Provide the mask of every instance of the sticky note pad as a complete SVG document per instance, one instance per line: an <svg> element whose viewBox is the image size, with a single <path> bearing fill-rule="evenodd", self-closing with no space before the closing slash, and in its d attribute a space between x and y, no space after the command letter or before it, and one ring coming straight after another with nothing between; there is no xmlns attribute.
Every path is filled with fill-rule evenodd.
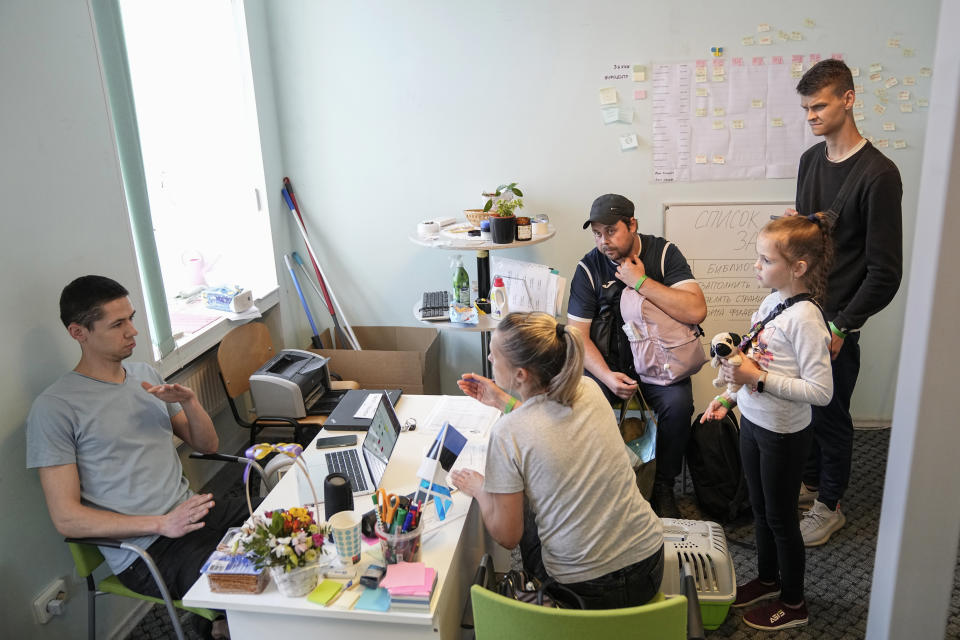
<svg viewBox="0 0 960 640"><path fill-rule="evenodd" d="M616 123L620 116L620 109L616 107L610 107L602 109L603 122L606 124Z"/></svg>
<svg viewBox="0 0 960 640"><path fill-rule="evenodd" d="M638 137L636 133L620 137L620 146L622 151L633 149L638 147Z"/></svg>
<svg viewBox="0 0 960 640"><path fill-rule="evenodd" d="M334 580L324 579L307 596L308 601L321 605L325 605L343 589L343 584Z"/></svg>
<svg viewBox="0 0 960 640"><path fill-rule="evenodd" d="M341 595L328 605L329 609L347 610L352 609L362 594L364 589L358 586L357 588L344 591Z"/></svg>
<svg viewBox="0 0 960 640"><path fill-rule="evenodd" d="M646 99L647 95L647 94L646 90L639 89L634 91L634 99L637 100L642 100Z"/></svg>
<svg viewBox="0 0 960 640"><path fill-rule="evenodd" d="M390 606L390 594L385 588L372 589L366 588L357 600L354 606L354 610L387 611Z"/></svg>
<svg viewBox="0 0 960 640"><path fill-rule="evenodd" d="M612 87L608 87L600 90L599 96L601 105L612 105L617 103L618 101L616 89Z"/></svg>

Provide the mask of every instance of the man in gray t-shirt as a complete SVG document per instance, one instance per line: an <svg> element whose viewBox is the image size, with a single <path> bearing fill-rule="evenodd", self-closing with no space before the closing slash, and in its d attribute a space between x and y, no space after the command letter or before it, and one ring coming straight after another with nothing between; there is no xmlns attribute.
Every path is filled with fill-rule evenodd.
<svg viewBox="0 0 960 640"><path fill-rule="evenodd" d="M27 420L27 468L37 468L53 524L66 537L104 537L121 539L151 550L173 596L178 599L198 577L199 566L222 536L225 521L236 520L236 508L226 503L215 505L211 494L195 494L188 488L172 438L174 434L196 450L207 453L217 451L218 438L211 420L190 388L166 383L152 367L141 363L124 363L135 347L134 311L126 289L112 279L86 275L68 284L60 298L61 319L71 337L79 343L82 355L76 367L56 381L36 399ZM129 587L141 592L157 592L142 563L133 552L101 547L111 569Z"/></svg>

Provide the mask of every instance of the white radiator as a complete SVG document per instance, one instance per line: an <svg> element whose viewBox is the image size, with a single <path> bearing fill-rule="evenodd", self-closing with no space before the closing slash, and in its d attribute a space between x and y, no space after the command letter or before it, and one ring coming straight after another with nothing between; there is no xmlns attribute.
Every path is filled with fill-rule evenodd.
<svg viewBox="0 0 960 640"><path fill-rule="evenodd" d="M227 406L227 399L220 380L215 349L204 354L170 377L167 382L180 384L193 390L201 404L210 416L213 417Z"/></svg>

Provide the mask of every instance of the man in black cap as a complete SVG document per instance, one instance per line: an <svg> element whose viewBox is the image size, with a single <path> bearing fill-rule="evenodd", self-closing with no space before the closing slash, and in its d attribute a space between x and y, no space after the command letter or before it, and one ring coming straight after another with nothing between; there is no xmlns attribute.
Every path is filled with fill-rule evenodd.
<svg viewBox="0 0 960 640"><path fill-rule="evenodd" d="M652 505L660 517L679 517L673 491L675 477L679 474L690 431L694 407L691 382L689 378L664 386L640 382L632 363L632 356L625 338L619 339L622 333L619 306L620 295L626 286L633 288L672 318L684 324L699 324L706 318L706 302L685 258L677 247L659 236L638 234L633 202L620 195L606 193L592 203L589 219L582 226L591 228L597 246L581 259L573 276L568 307L568 324L579 328L584 338L586 373L597 381L611 403L629 400L640 384L643 395L658 415L657 466Z"/></svg>

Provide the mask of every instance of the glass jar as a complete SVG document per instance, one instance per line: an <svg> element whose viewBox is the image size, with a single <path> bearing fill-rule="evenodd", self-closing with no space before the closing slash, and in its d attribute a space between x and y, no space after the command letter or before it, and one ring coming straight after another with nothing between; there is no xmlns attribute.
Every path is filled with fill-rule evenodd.
<svg viewBox="0 0 960 640"><path fill-rule="evenodd" d="M545 235L549 233L549 217L544 214L539 214L532 219L532 231L534 236Z"/></svg>
<svg viewBox="0 0 960 640"><path fill-rule="evenodd" d="M521 217L517 216L516 239L519 241L524 241L532 239L532 230L531 219L528 217Z"/></svg>

